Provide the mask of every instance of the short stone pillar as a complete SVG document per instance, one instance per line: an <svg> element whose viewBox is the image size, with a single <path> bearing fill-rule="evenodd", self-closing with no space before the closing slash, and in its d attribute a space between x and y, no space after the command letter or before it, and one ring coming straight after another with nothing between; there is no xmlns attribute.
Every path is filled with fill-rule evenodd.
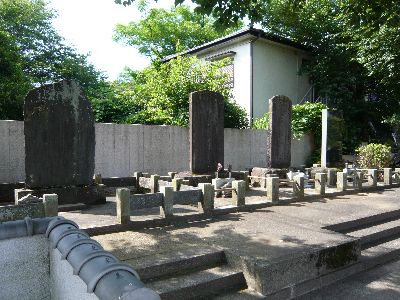
<svg viewBox="0 0 400 300"><path fill-rule="evenodd" d="M133 178L134 176L135 180L135 185L137 186L134 186L138 189L140 186L139 180L141 176L142 178L143 176L142 172L134 172Z"/></svg>
<svg viewBox="0 0 400 300"><path fill-rule="evenodd" d="M353 181L353 186L354 188L359 190L363 188L362 187L364 176L364 172L362 171L356 171L354 172Z"/></svg>
<svg viewBox="0 0 400 300"><path fill-rule="evenodd" d="M173 196L174 194L173 187L167 186L161 186L160 189L161 193L164 195L162 205L160 208L160 213L163 217L168 218L173 216Z"/></svg>
<svg viewBox="0 0 400 300"><path fill-rule="evenodd" d="M126 224L130 222L130 190L127 188L118 188L116 191L116 197L117 217L117 222L120 224Z"/></svg>
<svg viewBox="0 0 400 300"><path fill-rule="evenodd" d="M392 169L390 168L384 168L384 185L391 185L392 183Z"/></svg>
<svg viewBox="0 0 400 300"><path fill-rule="evenodd" d="M199 204L199 210L205 213L209 213L213 211L214 209L214 187L212 184L208 183L199 183L198 186L202 191L202 200Z"/></svg>
<svg viewBox="0 0 400 300"><path fill-rule="evenodd" d="M182 178L175 178L173 179L172 180L172 186L174 191L180 191L183 180Z"/></svg>
<svg viewBox="0 0 400 300"><path fill-rule="evenodd" d="M159 190L159 182L160 176L158 175L151 175L150 180L150 192L153 193L157 193Z"/></svg>
<svg viewBox="0 0 400 300"><path fill-rule="evenodd" d="M374 187L378 186L377 185L378 177L378 170L376 169L369 169L368 172L368 185Z"/></svg>
<svg viewBox="0 0 400 300"><path fill-rule="evenodd" d="M400 183L400 168L395 168L393 179L395 183Z"/></svg>
<svg viewBox="0 0 400 300"><path fill-rule="evenodd" d="M246 190L250 190L250 184L249 171L245 171L241 172L243 173L243 179L245 183Z"/></svg>
<svg viewBox="0 0 400 300"><path fill-rule="evenodd" d="M102 184L102 178L101 174L95 174L94 177L94 183L98 185L101 184Z"/></svg>
<svg viewBox="0 0 400 300"><path fill-rule="evenodd" d="M315 189L317 193L317 194L321 195L325 195L325 189L326 185L327 175L326 173L316 173L315 176Z"/></svg>
<svg viewBox="0 0 400 300"><path fill-rule="evenodd" d="M45 217L53 217L58 215L58 198L57 194L45 194L43 195L43 199L44 207Z"/></svg>
<svg viewBox="0 0 400 300"><path fill-rule="evenodd" d="M345 171L341 171L343 172L337 172L337 190L340 192L346 191L347 189L347 172Z"/></svg>
<svg viewBox="0 0 400 300"><path fill-rule="evenodd" d="M236 190L232 191L232 201L233 205L240 206L246 205L245 204L245 198L246 184L244 180L236 180L232 182L232 188Z"/></svg>
<svg viewBox="0 0 400 300"><path fill-rule="evenodd" d="M337 173L335 169L328 169L327 172L327 184L329 187L333 187L336 186L337 178Z"/></svg>
<svg viewBox="0 0 400 300"><path fill-rule="evenodd" d="M304 175L297 175L293 177L293 196L296 198L303 198L304 196Z"/></svg>
<svg viewBox="0 0 400 300"><path fill-rule="evenodd" d="M274 203L279 201L279 178L277 177L267 177L266 181L267 187L266 185L267 191L267 200L269 200L273 202Z"/></svg>

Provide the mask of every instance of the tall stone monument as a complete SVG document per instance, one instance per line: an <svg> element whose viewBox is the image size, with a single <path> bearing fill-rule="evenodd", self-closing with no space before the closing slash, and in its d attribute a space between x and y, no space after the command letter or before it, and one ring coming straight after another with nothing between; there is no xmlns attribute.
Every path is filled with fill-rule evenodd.
<svg viewBox="0 0 400 300"><path fill-rule="evenodd" d="M321 153L321 167L326 168L340 167L342 162L342 146L344 127L344 121L342 117L342 112L325 109L322 112L322 130Z"/></svg>
<svg viewBox="0 0 400 300"><path fill-rule="evenodd" d="M26 188L31 189L33 194L52 193L58 193L60 204L80 202L92 203L103 202L105 199L93 183L95 144L95 138L94 117L90 103L83 93L79 86L75 81L64 80L57 83L45 85L30 91L25 99L24 108L25 158Z"/></svg>
<svg viewBox="0 0 400 300"><path fill-rule="evenodd" d="M224 99L222 95L218 93L210 91L199 91L190 94L189 105L189 112L190 116L189 127L190 149L190 171L194 174L205 174L215 172L218 163L224 164Z"/></svg>
<svg viewBox="0 0 400 300"><path fill-rule="evenodd" d="M291 100L287 96L278 95L269 99L269 125L267 139L267 168L277 168L275 169L289 168L291 161L291 128L292 106Z"/></svg>

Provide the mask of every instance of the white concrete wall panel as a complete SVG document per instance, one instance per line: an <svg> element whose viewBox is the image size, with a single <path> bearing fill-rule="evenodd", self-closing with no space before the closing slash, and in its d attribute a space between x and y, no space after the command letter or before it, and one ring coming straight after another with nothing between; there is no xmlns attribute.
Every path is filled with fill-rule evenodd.
<svg viewBox="0 0 400 300"><path fill-rule="evenodd" d="M9 239L0 241L0 264L1 268L0 277L0 299L16 299L21 300L44 299L51 299L50 294L49 260L48 239L43 235L34 235L36 236Z"/></svg>

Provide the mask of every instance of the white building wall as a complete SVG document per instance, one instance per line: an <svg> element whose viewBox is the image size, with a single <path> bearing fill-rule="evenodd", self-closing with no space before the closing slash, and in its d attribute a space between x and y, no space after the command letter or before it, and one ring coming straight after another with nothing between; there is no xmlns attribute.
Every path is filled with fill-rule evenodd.
<svg viewBox="0 0 400 300"><path fill-rule="evenodd" d="M96 137L95 158L95 173L101 173L103 177L120 177L131 176L136 171L166 175L168 171L185 171L189 169L189 129L184 127L112 124L96 123L95 128ZM242 170L256 166L266 166L266 130L257 130L247 129L243 130L233 129L224 129L224 154L225 166L231 164L234 170ZM24 152L23 121L0 121L0 135L1 147L8 149L3 143L13 143L13 152L1 153L3 167L0 173L0 181L10 183L24 181L25 176L24 163ZM307 136L299 140L292 139L292 166L299 166L304 164L307 158L311 153L313 144L311 139ZM10 160L20 160L15 162Z"/></svg>
<svg viewBox="0 0 400 300"><path fill-rule="evenodd" d="M200 53L197 58L204 59L208 59L231 51L237 53L232 57L234 62L234 80L233 95L235 100L240 106L246 110L250 117L251 81L251 53L250 40L245 40L237 44L231 45L223 45L212 49L212 51Z"/></svg>
<svg viewBox="0 0 400 300"><path fill-rule="evenodd" d="M268 110L268 99L275 95L283 95L287 96L291 99L293 104L298 103L304 96L311 87L307 74L298 75L303 58L307 58L307 54L303 51L290 47L261 39L254 42L253 49L253 117L256 118L262 117Z"/></svg>

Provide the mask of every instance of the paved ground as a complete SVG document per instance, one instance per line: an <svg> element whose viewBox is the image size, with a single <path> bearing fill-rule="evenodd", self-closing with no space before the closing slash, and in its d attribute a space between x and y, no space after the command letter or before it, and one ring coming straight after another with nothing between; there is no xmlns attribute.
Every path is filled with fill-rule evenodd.
<svg viewBox="0 0 400 300"><path fill-rule="evenodd" d="M334 284L319 291L298 298L298 300L335 300L339 299L348 300L358 300L362 299L367 300L374 300L378 299L383 300L395 300L400 299L400 261L398 261L385 265L367 272L353 276Z"/></svg>

